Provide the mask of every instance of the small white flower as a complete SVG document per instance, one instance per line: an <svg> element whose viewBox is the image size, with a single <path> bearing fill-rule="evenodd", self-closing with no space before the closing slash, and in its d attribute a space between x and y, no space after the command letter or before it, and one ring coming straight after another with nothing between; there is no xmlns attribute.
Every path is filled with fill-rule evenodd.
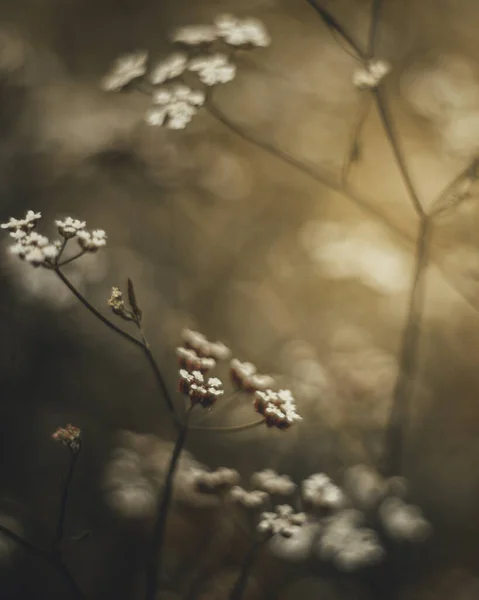
<svg viewBox="0 0 479 600"><path fill-rule="evenodd" d="M197 112L199 107L204 103L205 97L204 93L199 90L193 90L184 84L179 84L174 86L161 88L154 93L153 98L154 103L158 105L151 108L145 115L145 119L148 124L155 126L160 126L164 125L170 129L183 129L192 119Z"/></svg>
<svg viewBox="0 0 479 600"><path fill-rule="evenodd" d="M105 246L107 237L105 230L94 230L91 232L83 230L78 231L76 236L79 244L82 249L88 252L95 252L100 248Z"/></svg>
<svg viewBox="0 0 479 600"><path fill-rule="evenodd" d="M386 61L376 59L372 59L363 67L355 71L353 75L353 84L360 89L372 89L377 87L381 81L391 70L391 65Z"/></svg>
<svg viewBox="0 0 479 600"><path fill-rule="evenodd" d="M264 416L267 427L276 427L283 430L287 429L296 422L302 420L302 417L297 413L295 401L290 390L281 390L277 392L269 389L265 391L256 391L253 404L256 411Z"/></svg>
<svg viewBox="0 0 479 600"><path fill-rule="evenodd" d="M304 500L314 507L335 509L343 506L345 502L345 496L341 489L333 483L327 475L321 473L313 474L302 482L302 493Z"/></svg>
<svg viewBox="0 0 479 600"><path fill-rule="evenodd" d="M431 525L424 517L419 507L406 504L401 498L389 498L384 500L379 509L379 513L382 524L388 536L395 540L405 540L413 542L421 541L428 537L431 532Z"/></svg>
<svg viewBox="0 0 479 600"><path fill-rule="evenodd" d="M198 45L213 42L217 37L217 32L215 26L203 25L193 25L191 26L186 26L176 29L171 38L173 42L182 43L186 45Z"/></svg>
<svg viewBox="0 0 479 600"><path fill-rule="evenodd" d="M235 502L245 507L245 508L254 509L264 506L268 500L269 496L266 492L259 490L248 491L243 488L239 486L234 486L230 491L230 498Z"/></svg>
<svg viewBox="0 0 479 600"><path fill-rule="evenodd" d="M271 495L291 496L296 489L296 484L291 479L291 478L285 475L280 475L272 469L267 469L253 474L251 480L252 486L257 488Z"/></svg>
<svg viewBox="0 0 479 600"><path fill-rule="evenodd" d="M292 537L298 530L302 526L307 522L307 517L305 513L295 513L292 507L288 505L279 505L275 507L275 512L262 512L257 528L258 532L267 535L280 535L286 537Z"/></svg>
<svg viewBox="0 0 479 600"><path fill-rule="evenodd" d="M86 222L75 219L68 217L64 220L56 220L55 224L57 227L59 232L63 237L68 239L73 237L77 235L78 231L84 230L86 226Z"/></svg>
<svg viewBox="0 0 479 600"><path fill-rule="evenodd" d="M264 26L260 21L251 18L242 20L228 14L218 15L215 21L218 36L226 43L233 46L245 46L249 45L259 47L267 47L271 42L270 37Z"/></svg>
<svg viewBox="0 0 479 600"><path fill-rule="evenodd" d="M36 213L30 210L26 213L26 216L22 219L16 219L12 217L9 221L0 225L1 229L10 230L12 237L17 237L11 233L13 233L20 231L28 231L34 228L39 220L41 219L41 213Z"/></svg>
<svg viewBox="0 0 479 600"><path fill-rule="evenodd" d="M211 86L221 83L226 83L234 79L236 72L236 66L228 61L228 57L224 54L217 53L213 55L196 57L191 60L188 65L188 69L197 73L200 80L206 85Z"/></svg>
<svg viewBox="0 0 479 600"><path fill-rule="evenodd" d="M119 91L134 79L141 77L146 73L147 69L146 65L148 54L146 51L136 51L136 52L119 56L113 64L111 69L103 79L101 87L106 91Z"/></svg>
<svg viewBox="0 0 479 600"><path fill-rule="evenodd" d="M183 53L172 53L153 68L149 76L150 82L155 85L163 83L168 80L178 77L185 71L188 61L188 56Z"/></svg>

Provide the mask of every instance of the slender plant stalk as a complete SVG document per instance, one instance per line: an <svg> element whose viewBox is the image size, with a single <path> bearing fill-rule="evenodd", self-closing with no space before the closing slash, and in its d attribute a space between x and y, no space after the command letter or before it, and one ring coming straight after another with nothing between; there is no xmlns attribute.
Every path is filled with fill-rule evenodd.
<svg viewBox="0 0 479 600"><path fill-rule="evenodd" d="M252 569L256 562L259 550L263 542L258 541L257 540L249 550L242 565L240 573L229 595L229 600L241 600L246 590L249 576Z"/></svg>
<svg viewBox="0 0 479 600"><path fill-rule="evenodd" d="M77 452L71 452L69 466L66 478L63 486L59 516L57 525L56 540L56 551L60 557L61 556L64 538L64 530L66 513L69 493L72 479L79 453Z"/></svg>
<svg viewBox="0 0 479 600"><path fill-rule="evenodd" d="M172 453L163 489L159 499L156 521L153 529L149 554L147 559L146 572L146 600L155 600L161 581L163 561L163 554L168 514L170 509L173 490L174 477L182 451L185 445L189 428L188 423L194 405L191 405L185 417L185 421L180 428L178 434Z"/></svg>
<svg viewBox="0 0 479 600"><path fill-rule="evenodd" d="M68 586L72 597L78 600L85 600L85 596L78 586L74 578L62 560L56 555L42 549L0 524L0 531L7 537L14 541L30 554L40 558L55 570L65 582Z"/></svg>
<svg viewBox="0 0 479 600"><path fill-rule="evenodd" d="M152 370L168 409L171 414L174 424L177 428L179 425L174 406L170 395L158 365L153 355L150 347L141 330L141 341L123 330L99 312L77 289L66 276L58 265L53 269L60 279L80 302L96 317L109 328L138 347L142 349Z"/></svg>
<svg viewBox="0 0 479 600"><path fill-rule="evenodd" d="M250 429L265 424L265 419L263 418L246 424L241 425L231 426L214 427L202 426L196 425L189 428L191 430L199 430L217 432L229 432L240 431Z"/></svg>

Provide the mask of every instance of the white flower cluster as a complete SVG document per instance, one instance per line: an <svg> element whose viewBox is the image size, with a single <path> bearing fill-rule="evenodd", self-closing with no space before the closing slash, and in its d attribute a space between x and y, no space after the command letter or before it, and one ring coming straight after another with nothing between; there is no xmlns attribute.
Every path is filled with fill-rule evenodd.
<svg viewBox="0 0 479 600"><path fill-rule="evenodd" d="M378 506L379 502L383 499L387 491L387 483L374 468L365 465L359 464L347 469L344 476L344 486L348 494L353 500L357 506L364 510L372 509Z"/></svg>
<svg viewBox="0 0 479 600"><path fill-rule="evenodd" d="M86 222L68 217L63 220L56 220L55 223L61 236L66 240L76 238L79 245L85 251L94 252L106 245L107 237L105 231L100 229L94 230L90 232L86 230Z"/></svg>
<svg viewBox="0 0 479 600"><path fill-rule="evenodd" d="M293 508L288 505L277 505L274 512L262 512L257 528L260 534L273 536L278 534L284 537L292 537L298 530L302 526L307 522L307 515L304 513L295 513Z"/></svg>
<svg viewBox="0 0 479 600"><path fill-rule="evenodd" d="M208 86L227 83L234 79L236 72L236 65L230 62L227 55L219 53L215 53L217 54L200 56L192 59L188 65L189 70L197 73L201 82Z"/></svg>
<svg viewBox="0 0 479 600"><path fill-rule="evenodd" d="M144 76L147 70L147 65L148 53L145 51L137 51L132 53L119 56L113 64L110 70L103 79L101 86L105 91L119 91L135 79Z"/></svg>
<svg viewBox="0 0 479 600"><path fill-rule="evenodd" d="M384 500L379 509L379 513L383 527L388 536L394 540L401 541L420 542L427 538L431 532L431 525L424 517L420 508L416 506L406 504L401 498L396 498L392 497Z"/></svg>
<svg viewBox="0 0 479 600"><path fill-rule="evenodd" d="M74 237L78 234L79 231L83 231L86 226L86 222L75 219L71 217L68 217L64 220L56 220L55 223L61 236L67 239Z"/></svg>
<svg viewBox="0 0 479 600"><path fill-rule="evenodd" d="M391 65L386 61L375 59L371 59L364 67L356 70L353 75L353 84L360 89L372 89L378 87L381 81L391 70Z"/></svg>
<svg viewBox="0 0 479 600"><path fill-rule="evenodd" d="M201 357L192 349L181 347L179 347L175 350L179 360L179 366L189 371L195 370L204 373L212 369L216 366L216 362L213 358L207 357Z"/></svg>
<svg viewBox="0 0 479 600"><path fill-rule="evenodd" d="M302 496L305 502L311 506L317 508L337 509L344 506L346 499L345 495L341 489L331 481L329 477L323 473L318 473L310 476L302 482Z"/></svg>
<svg viewBox="0 0 479 600"><path fill-rule="evenodd" d="M234 486L230 491L229 497L235 502L249 509L256 509L264 506L269 501L269 495L266 491L258 490L247 491L242 486Z"/></svg>
<svg viewBox="0 0 479 600"><path fill-rule="evenodd" d="M224 360L228 359L231 353L230 349L223 343L219 341L215 342L209 341L206 336L196 331L185 329L182 332L182 338L186 348L193 350L199 357L205 357L212 358L216 360Z"/></svg>
<svg viewBox="0 0 479 600"><path fill-rule="evenodd" d="M214 25L197 25L181 27L175 31L172 37L172 41L184 44L190 46L195 46L205 44L209 44L216 40L221 40L225 43L232 46L245 48L258 47L266 47L270 45L271 39L264 25L258 20L252 18L240 19L232 15L226 14L222 14L215 18Z"/></svg>
<svg viewBox="0 0 479 600"><path fill-rule="evenodd" d="M228 492L233 487L239 484L240 480L240 475L236 470L223 467L221 467L211 472L209 472L202 470L198 470L193 473L193 477L198 490L204 493L217 493Z"/></svg>
<svg viewBox="0 0 479 600"><path fill-rule="evenodd" d="M200 404L205 408L209 408L215 404L218 398L224 394L224 390L221 389L222 383L220 379L213 377L205 381L203 374L199 371L189 372L183 369L180 372L180 391L189 396L192 404Z"/></svg>
<svg viewBox="0 0 479 600"><path fill-rule="evenodd" d="M268 427L276 427L283 430L287 429L295 422L302 420L302 417L297 413L295 400L290 390L279 390L277 393L269 389L264 392L260 391L256 392L253 404L256 411L265 417L265 422Z"/></svg>
<svg viewBox="0 0 479 600"><path fill-rule="evenodd" d="M199 90L193 90L189 87L183 84L179 84L168 87L163 87L154 93L153 98L154 106L148 110L145 118L148 124L155 126L160 126L164 125L168 128L173 130L184 129L203 104L205 100L205 96L203 92Z"/></svg>
<svg viewBox="0 0 479 600"><path fill-rule="evenodd" d="M156 85L161 84L168 80L176 78L183 74L187 67L189 58L187 54L175 52L169 55L164 59L156 64L149 74L149 79L152 84Z"/></svg>
<svg viewBox="0 0 479 600"><path fill-rule="evenodd" d="M253 474L251 480L252 486L271 495L288 496L292 495L295 491L297 486L287 475L280 475L272 469L267 469Z"/></svg>
<svg viewBox="0 0 479 600"><path fill-rule="evenodd" d="M249 392L264 391L271 387L274 383L274 380L271 376L257 373L257 369L256 366L248 362L242 362L237 359L232 359L230 363L230 373L233 383L241 390Z"/></svg>
<svg viewBox="0 0 479 600"><path fill-rule="evenodd" d="M378 537L374 530L360 526L362 518L361 512L354 510L346 510L323 520L324 528L319 539L316 550L319 557L324 560L331 561L338 569L346 571L353 571L371 565L376 564L382 560L385 554Z"/></svg>

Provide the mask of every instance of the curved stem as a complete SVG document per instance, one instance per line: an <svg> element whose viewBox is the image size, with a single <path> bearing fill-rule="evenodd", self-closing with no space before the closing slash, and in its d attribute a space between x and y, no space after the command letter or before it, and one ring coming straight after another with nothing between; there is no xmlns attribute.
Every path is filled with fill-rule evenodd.
<svg viewBox="0 0 479 600"><path fill-rule="evenodd" d="M77 459L80 453L76 452L71 454L70 462L65 482L63 488L60 508L60 512L57 525L56 544L56 551L60 556L61 554L64 536L64 529L67 506L69 491Z"/></svg>
<svg viewBox="0 0 479 600"><path fill-rule="evenodd" d="M213 427L191 426L190 429L193 430L211 431L216 432L227 432L240 431L250 429L256 427L265 423L265 419L263 417L262 419L251 422L247 424L236 426L217 427Z"/></svg>
<svg viewBox="0 0 479 600"><path fill-rule="evenodd" d="M163 551L167 521L173 490L174 477L181 454L186 442L188 430L188 423L190 415L194 406L191 405L186 415L184 424L180 428L172 453L163 489L161 493L157 510L157 518L153 530L146 569L146 600L155 600L162 574Z"/></svg>
<svg viewBox="0 0 479 600"><path fill-rule="evenodd" d="M84 255L87 251L83 250L78 253L63 261L57 263L57 267L61 268L62 267L70 263Z"/></svg>
<svg viewBox="0 0 479 600"><path fill-rule="evenodd" d="M229 596L229 600L241 600L246 590L249 575L256 561L261 543L257 541L253 545L248 552L243 563L239 576L232 589Z"/></svg>
<svg viewBox="0 0 479 600"><path fill-rule="evenodd" d="M85 600L85 596L78 586L72 575L64 563L59 558L40 548L2 525L0 525L0 531L9 538L14 541L29 553L42 559L47 563L64 579L70 590L73 597L79 600Z"/></svg>
<svg viewBox="0 0 479 600"><path fill-rule="evenodd" d="M117 333L121 336L137 346L143 348L143 343L117 326L103 315L83 296L63 273L57 265L54 269L54 271L61 280L78 300L95 316L109 328Z"/></svg>

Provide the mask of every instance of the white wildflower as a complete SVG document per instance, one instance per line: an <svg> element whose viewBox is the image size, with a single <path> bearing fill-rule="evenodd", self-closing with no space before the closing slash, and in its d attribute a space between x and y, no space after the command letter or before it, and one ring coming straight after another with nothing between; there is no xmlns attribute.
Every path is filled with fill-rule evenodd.
<svg viewBox="0 0 479 600"><path fill-rule="evenodd" d="M155 65L150 73L149 78L150 82L155 85L163 83L168 80L178 77L183 74L187 66L188 60L188 56L183 53L173 53Z"/></svg>
<svg viewBox="0 0 479 600"><path fill-rule="evenodd" d="M307 522L307 517L305 513L295 513L293 508L288 505L277 505L274 512L262 512L257 528L259 533L267 535L280 535L286 537L290 537L296 534L298 529Z"/></svg>
<svg viewBox="0 0 479 600"><path fill-rule="evenodd" d="M322 520L324 527L317 546L317 554L321 559L331 561L339 570L352 571L379 562L384 556L384 551L375 532L371 529L359 527L362 517L361 512L354 510L346 510L336 515Z"/></svg>
<svg viewBox="0 0 479 600"><path fill-rule="evenodd" d="M79 230L76 235L79 244L82 249L87 252L94 252L106 245L106 238L107 240L106 231L98 229L90 232L85 230Z"/></svg>
<svg viewBox="0 0 479 600"><path fill-rule="evenodd" d="M205 25L193 25L189 26L186 26L176 29L171 37L171 41L189 45L197 45L210 43L217 39L217 32L215 26Z"/></svg>
<svg viewBox="0 0 479 600"><path fill-rule="evenodd" d="M234 486L230 491L229 497L235 502L245 507L245 508L254 509L262 507L266 504L269 499L269 495L266 491L258 490L248 491L239 486Z"/></svg>
<svg viewBox="0 0 479 600"><path fill-rule="evenodd" d="M265 47L271 44L271 40L269 35L263 24L258 20L251 18L241 20L229 14L224 14L218 16L215 20L217 35L226 43L233 46L248 46Z"/></svg>
<svg viewBox="0 0 479 600"><path fill-rule="evenodd" d="M77 235L78 231L84 230L86 226L86 222L75 219L68 217L64 220L56 220L55 224L57 227L59 232L64 238L68 239L73 237Z"/></svg>
<svg viewBox="0 0 479 600"><path fill-rule="evenodd" d="M41 213L36 213L30 209L26 214L26 216L22 219L10 218L9 221L0 225L1 228L10 231L12 237L17 237L16 235L18 231L24 232L28 231L34 228L39 220L41 219Z"/></svg>
<svg viewBox="0 0 479 600"><path fill-rule="evenodd" d="M209 408L224 394L224 390L220 389L222 385L221 379L215 378L209 378L206 382L202 372L198 370L191 372L181 368L180 373L180 391L190 397L192 404L200 404L205 408ZM199 359L200 361L211 360L213 359Z"/></svg>
<svg viewBox="0 0 479 600"><path fill-rule="evenodd" d="M251 480L252 486L271 495L291 496L295 492L296 488L296 484L291 479L291 478L285 475L280 475L272 469L267 469L253 474Z"/></svg>
<svg viewBox="0 0 479 600"><path fill-rule="evenodd" d="M383 527L388 535L393 539L397 541L404 540L415 542L421 541L428 537L431 532L431 525L424 517L419 507L406 504L401 498L389 498L384 500L379 509L379 513Z"/></svg>
<svg viewBox="0 0 479 600"><path fill-rule="evenodd" d="M344 486L347 492L354 502L362 509L370 509L376 507L386 493L387 489L386 482L375 469L366 465L359 464L347 469L344 478Z"/></svg>
<svg viewBox="0 0 479 600"><path fill-rule="evenodd" d="M353 75L353 84L360 89L372 89L377 87L381 81L391 70L391 65L386 61L376 59L372 59L366 63L365 67L356 70Z"/></svg>
<svg viewBox="0 0 479 600"><path fill-rule="evenodd" d="M197 73L201 82L209 86L211 86L222 83L226 83L234 79L236 72L236 66L229 62L228 55L218 53L213 55L195 57L189 62L188 67L189 70Z"/></svg>
<svg viewBox="0 0 479 600"><path fill-rule="evenodd" d="M344 506L346 498L341 489L333 483L329 477L323 473L318 473L310 476L302 482L302 494L305 501L314 507L334 509L340 508Z"/></svg>
<svg viewBox="0 0 479 600"><path fill-rule="evenodd" d="M194 349L189 348L179 347L175 350L179 360L179 366L186 369L189 371L196 370L204 373L212 369L216 366L216 362L213 358L198 356Z"/></svg>
<svg viewBox="0 0 479 600"><path fill-rule="evenodd" d="M239 389L250 392L260 391L264 391L269 388L274 384L274 379L270 376L257 373L257 369L256 366L248 362L242 362L237 359L232 359L230 363L230 374L233 382Z"/></svg>
<svg viewBox="0 0 479 600"><path fill-rule="evenodd" d="M178 84L174 86L159 89L153 96L153 102L159 106L153 106L147 113L145 119L148 124L155 126L165 125L168 129L183 129L192 119L197 112L199 107L203 105L205 100L205 94L200 90L193 90L187 86Z"/></svg>
<svg viewBox="0 0 479 600"><path fill-rule="evenodd" d="M103 79L101 86L105 91L119 91L133 80L143 76L147 70L146 62L149 54L145 51L137 51L132 53L119 56L113 64L111 69Z"/></svg>
<svg viewBox="0 0 479 600"><path fill-rule="evenodd" d="M52 260L58 256L59 250L59 244L56 242L52 242L45 236L39 234L34 229L38 221L41 217L41 214L28 211L24 219L19 219L11 218L8 222L1 225L2 229L7 229L16 241L9 249L10 253L22 259L36 267L43 265L46 266L51 265Z"/></svg>
<svg viewBox="0 0 479 600"><path fill-rule="evenodd" d="M207 493L215 493L228 492L233 487L239 484L240 480L240 475L236 470L223 467L221 467L211 472L199 470L194 474L194 480L198 490Z"/></svg>
<svg viewBox="0 0 479 600"><path fill-rule="evenodd" d="M297 413L295 400L290 390L280 390L279 393L269 389L265 391L256 391L253 404L256 411L264 416L267 427L276 427L283 430L288 429L294 422L302 420L302 417Z"/></svg>

